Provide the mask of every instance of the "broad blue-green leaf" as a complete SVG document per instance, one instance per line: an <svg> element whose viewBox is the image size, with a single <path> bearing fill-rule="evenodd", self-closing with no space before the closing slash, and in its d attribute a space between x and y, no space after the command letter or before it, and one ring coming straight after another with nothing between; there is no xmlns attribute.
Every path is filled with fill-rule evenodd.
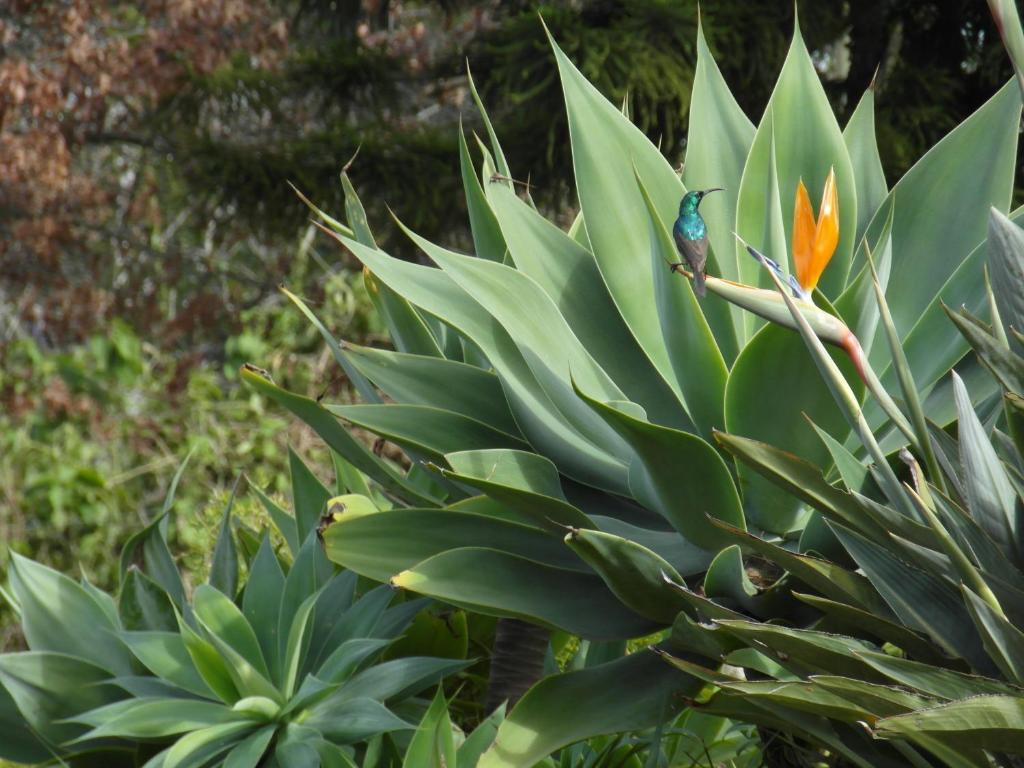
<svg viewBox="0 0 1024 768"><path fill-rule="evenodd" d="M488 202L479 178L476 174L460 120L459 137L460 165L465 197L476 255L481 258L499 262L503 259L506 247L498 221Z"/></svg>
<svg viewBox="0 0 1024 768"><path fill-rule="evenodd" d="M686 155L683 176L684 185L689 189L724 188L722 192L715 193L702 208L701 212L707 224L713 264L718 268L715 275L738 282L740 274L737 258L747 258L736 250L733 234L737 213L737 205L744 164L755 136L755 128L736 102L707 46L701 25L698 23L697 60L691 94ZM732 338L718 338L724 357L731 363L736 354L736 338L742 338L743 314L739 308L729 305L734 327Z"/></svg>
<svg viewBox="0 0 1024 768"><path fill-rule="evenodd" d="M859 101L843 132L843 138L849 154L854 175L857 198L857 223L855 243L859 243L870 222L888 194L888 190L878 148L875 127L874 102L874 83L872 82Z"/></svg>
<svg viewBox="0 0 1024 768"><path fill-rule="evenodd" d="M2 677L0 677L0 732L4 733L4 738L0 743L0 759L27 764L42 763L51 756L50 750L33 730L30 724L19 711L13 699L2 684Z"/></svg>
<svg viewBox="0 0 1024 768"><path fill-rule="evenodd" d="M307 538L309 533L317 528L327 501L331 495L309 468L293 450L289 449L289 462L295 519L298 541L303 543Z"/></svg>
<svg viewBox="0 0 1024 768"><path fill-rule="evenodd" d="M377 312L384 320L395 348L400 352L444 358L443 352L425 320L410 303L388 286L380 281L372 271L364 268L364 284L368 294Z"/></svg>
<svg viewBox="0 0 1024 768"><path fill-rule="evenodd" d="M163 768L197 768L208 763L214 757L227 751L252 731L254 724L247 722L236 722L216 725L190 732L178 740L168 751L163 763Z"/></svg>
<svg viewBox="0 0 1024 768"><path fill-rule="evenodd" d="M342 514L340 520L329 526L324 534L325 549L331 560L375 580L386 581L397 573L438 554L463 547L487 547L528 558L553 566L583 572L589 570L562 543L560 537L554 537L534 527L473 513L438 509L396 509L371 515L349 518Z"/></svg>
<svg viewBox="0 0 1024 768"><path fill-rule="evenodd" d="M319 730L325 737L337 743L343 744L360 741L374 734L414 728L410 724L399 718L376 700L364 697L337 702L330 698L314 707L303 721L305 726Z"/></svg>
<svg viewBox="0 0 1024 768"><path fill-rule="evenodd" d="M451 768L457 765L452 723L449 716L443 690L439 687L430 707L424 716L410 742L402 764L403 768Z"/></svg>
<svg viewBox="0 0 1024 768"><path fill-rule="evenodd" d="M118 602L118 611L122 627L127 630L152 630L175 631L177 627L177 615L172 601L164 590L135 566L131 566L122 582Z"/></svg>
<svg viewBox="0 0 1024 768"><path fill-rule="evenodd" d="M274 681L280 679L279 624L280 605L285 583L285 578L271 544L269 536L265 536L251 566L242 601L243 614L255 633L268 668Z"/></svg>
<svg viewBox="0 0 1024 768"><path fill-rule="evenodd" d="M226 757L222 768L257 768L276 730L276 726L266 726L247 737L236 745Z"/></svg>
<svg viewBox="0 0 1024 768"><path fill-rule="evenodd" d="M160 631L126 632L121 634L121 638L140 662L155 675L187 691L203 697L214 698L213 694L197 671L189 655L185 645L175 626L175 631Z"/></svg>
<svg viewBox="0 0 1024 768"><path fill-rule="evenodd" d="M673 220L685 190L668 162L643 134L591 85L552 40L566 103L577 190L596 261L617 307L639 342L665 377L671 381L672 374L656 308L650 300L653 276L649 259L650 243L645 223L647 216L643 202L632 180L635 166L656 203L661 220ZM726 331L731 330L731 321L725 309Z"/></svg>
<svg viewBox="0 0 1024 768"><path fill-rule="evenodd" d="M1002 322L1007 328L1024 329L1024 232L997 209L991 209L988 230L988 249L989 253L988 266L991 283Z"/></svg>
<svg viewBox="0 0 1024 768"><path fill-rule="evenodd" d="M405 448L437 460L446 453L459 449L476 450L495 448L524 449L528 447L523 441L484 423L455 412L428 405L387 404L383 405L348 405L328 406L329 411L349 422L386 438Z"/></svg>
<svg viewBox="0 0 1024 768"><path fill-rule="evenodd" d="M560 747L600 734L646 729L670 719L680 708L685 698L694 698L703 687L702 682L669 666L653 653L641 651L606 664L545 678L526 694L499 727L496 741L479 760L477 768L529 768Z"/></svg>
<svg viewBox="0 0 1024 768"><path fill-rule="evenodd" d="M394 585L489 615L516 617L559 628L590 639L622 639L641 636L652 631L657 626L625 608L611 593L598 576L553 567L516 555L479 547L449 550L430 558L399 574L391 580ZM469 572L476 575L472 580L464 578Z"/></svg>
<svg viewBox="0 0 1024 768"><path fill-rule="evenodd" d="M1020 93L1015 83L1010 82L927 153L891 190L890 195L896 199L893 230L893 267L887 292L897 329L903 337L921 318L924 311L959 265L986 236L990 208L1008 210L1012 189L1021 103ZM870 225L868 239L874 241L873 233L884 224L882 211L878 212ZM934 211L955 211L956 215L934 217ZM920 379L911 359L916 379ZM980 270L977 285L981 290Z"/></svg>
<svg viewBox="0 0 1024 768"><path fill-rule="evenodd" d="M19 711L35 732L53 743L60 743L80 736L85 731L82 727L65 721L79 713L111 703L124 695L113 686L103 684L111 678L107 671L82 659L60 653L36 651L0 655L0 683L16 704Z"/></svg>
<svg viewBox="0 0 1024 768"><path fill-rule="evenodd" d="M876 733L883 738L905 738L915 742L921 736L933 737L940 742L956 746L968 746L997 752L1024 753L1024 696L977 696L931 708L883 719L875 724Z"/></svg>
<svg viewBox="0 0 1024 768"><path fill-rule="evenodd" d="M184 592L180 574L167 546L165 530L168 518L168 512L164 512L143 529L130 538L122 550L120 560L120 575L123 580L130 565L135 565L166 590L178 608L183 608Z"/></svg>
<svg viewBox="0 0 1024 768"><path fill-rule="evenodd" d="M103 607L82 587L64 575L12 552L9 576L12 592L20 607L22 631L30 648L36 651L48 651L68 654L102 667L115 674L130 674L132 670L131 655L117 638L118 626L112 622Z"/></svg>
<svg viewBox="0 0 1024 768"><path fill-rule="evenodd" d="M389 397L397 403L434 406L474 419L513 436L519 436L519 429L510 411L498 377L492 373L472 365L435 357L413 355L368 347L346 344L346 351L353 363Z"/></svg>
<svg viewBox="0 0 1024 768"><path fill-rule="evenodd" d="M499 377L513 413L523 434L536 449L553 460L563 472L597 487L626 492L625 466L603 449L589 442L554 404L509 334L443 271L398 260L364 247L353 241L341 239L342 243L384 280L422 309L443 319L476 344L487 356Z"/></svg>
<svg viewBox="0 0 1024 768"><path fill-rule="evenodd" d="M143 699L117 703L87 712L69 719L92 726L93 730L87 734L88 738L115 736L129 738L152 739L171 736L210 726L239 721L240 717L226 706L209 702L181 699Z"/></svg>
<svg viewBox="0 0 1024 768"><path fill-rule="evenodd" d="M210 567L209 581L211 585L230 597L234 598L238 589L238 555L232 532L231 515L240 476L233 485L229 499L224 511Z"/></svg>
<svg viewBox="0 0 1024 768"><path fill-rule="evenodd" d="M497 213L517 269L535 281L555 303L573 331L587 350L629 398L643 407L653 421L678 428L692 428L692 423L677 394L636 339L619 312L591 252L542 216L502 184L488 186L488 195Z"/></svg>
<svg viewBox="0 0 1024 768"><path fill-rule="evenodd" d="M681 260L677 248L664 222L659 219L655 204L641 178L637 174L636 181L648 214L647 222L654 287L654 299L657 306L663 336L678 387L696 431L707 438L712 429L724 423L724 390L728 372L725 361L703 313L702 308L689 282L666 267Z"/></svg>
<svg viewBox="0 0 1024 768"><path fill-rule="evenodd" d="M697 436L644 422L577 389L579 396L626 441L637 454L629 470L630 492L644 506L659 513L688 540L706 549L714 549L723 539L721 532L707 520L708 514L744 530L746 526L735 485L722 458L708 443Z"/></svg>
<svg viewBox="0 0 1024 768"><path fill-rule="evenodd" d="M968 610L989 656L1007 678L1018 685L1024 682L1024 634L1007 619L965 585L961 583L960 588Z"/></svg>
<svg viewBox="0 0 1024 768"><path fill-rule="evenodd" d="M270 676L255 632L240 609L220 591L208 585L200 585L196 590L193 597L193 606L196 618L208 632L232 648L259 672L265 676Z"/></svg>
<svg viewBox="0 0 1024 768"><path fill-rule="evenodd" d="M774 153L782 223L785 228L785 244L791 243L794 203L798 182L802 179L816 210L830 169L835 170L840 226L840 238L835 254L822 276L820 286L826 297L837 297L845 285L854 249L858 208L853 167L843 137L800 32L796 27L788 54L764 115L755 135L743 174L739 196L736 231L745 241L765 248L769 244L761 239L767 215L765 193L772 170L772 157ZM736 244L741 282L770 285L759 272L760 267L745 253L742 244ZM781 254L767 253L782 264Z"/></svg>

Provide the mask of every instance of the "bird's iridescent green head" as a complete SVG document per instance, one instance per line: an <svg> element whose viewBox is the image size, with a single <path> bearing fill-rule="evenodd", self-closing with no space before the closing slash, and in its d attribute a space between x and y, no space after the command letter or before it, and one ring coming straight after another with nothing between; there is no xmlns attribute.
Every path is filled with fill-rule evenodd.
<svg viewBox="0 0 1024 768"><path fill-rule="evenodd" d="M705 190L694 190L687 192L680 202L679 213L680 216L691 215L697 213L698 207L704 196L715 191L722 191L722 188L712 188Z"/></svg>

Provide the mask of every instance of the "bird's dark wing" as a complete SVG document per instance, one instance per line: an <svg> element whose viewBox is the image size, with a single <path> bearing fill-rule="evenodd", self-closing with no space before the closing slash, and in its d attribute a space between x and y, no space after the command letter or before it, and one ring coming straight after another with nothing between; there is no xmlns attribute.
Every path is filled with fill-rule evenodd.
<svg viewBox="0 0 1024 768"><path fill-rule="evenodd" d="M673 230L675 241L680 254L689 265L693 271L704 273L707 256L708 241L706 237L696 240L689 240L685 238L678 231Z"/></svg>

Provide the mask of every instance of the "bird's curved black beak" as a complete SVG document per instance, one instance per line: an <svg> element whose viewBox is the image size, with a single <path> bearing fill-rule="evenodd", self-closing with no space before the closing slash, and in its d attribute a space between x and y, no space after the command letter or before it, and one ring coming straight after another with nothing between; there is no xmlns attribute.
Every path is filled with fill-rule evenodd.
<svg viewBox="0 0 1024 768"><path fill-rule="evenodd" d="M725 188L711 188L702 191L702 196L706 196L706 195L716 191L725 191Z"/></svg>

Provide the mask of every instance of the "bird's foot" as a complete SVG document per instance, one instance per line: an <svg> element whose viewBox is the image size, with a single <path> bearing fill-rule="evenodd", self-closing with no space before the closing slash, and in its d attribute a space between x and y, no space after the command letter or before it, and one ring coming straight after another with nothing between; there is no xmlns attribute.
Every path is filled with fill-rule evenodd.
<svg viewBox="0 0 1024 768"><path fill-rule="evenodd" d="M679 271L684 265L681 261L677 263L673 263L669 265L670 271L671 273L675 273Z"/></svg>

